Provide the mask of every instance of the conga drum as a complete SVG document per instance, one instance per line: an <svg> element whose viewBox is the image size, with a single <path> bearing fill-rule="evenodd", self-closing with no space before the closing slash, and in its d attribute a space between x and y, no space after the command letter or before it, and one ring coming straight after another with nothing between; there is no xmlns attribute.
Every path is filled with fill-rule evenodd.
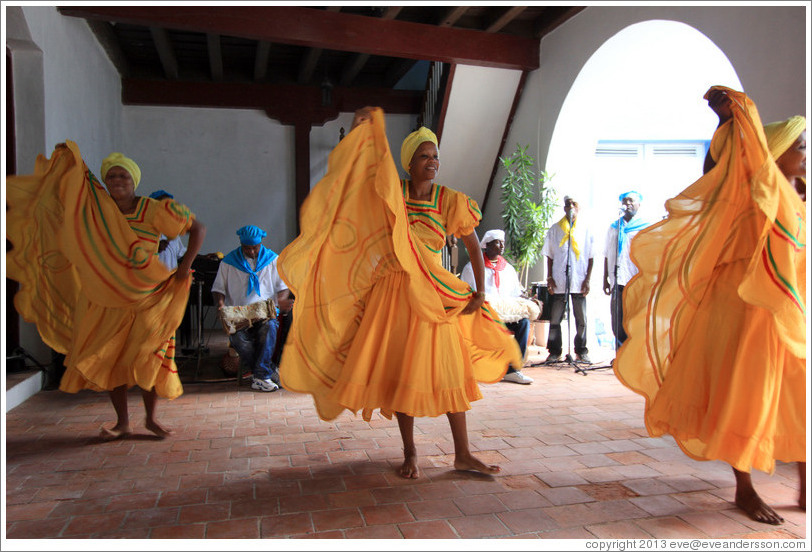
<svg viewBox="0 0 812 552"><path fill-rule="evenodd" d="M238 331L265 321L276 318L276 309L273 298L270 298L265 300L242 306L224 306L220 311L220 319L227 334L232 335Z"/></svg>

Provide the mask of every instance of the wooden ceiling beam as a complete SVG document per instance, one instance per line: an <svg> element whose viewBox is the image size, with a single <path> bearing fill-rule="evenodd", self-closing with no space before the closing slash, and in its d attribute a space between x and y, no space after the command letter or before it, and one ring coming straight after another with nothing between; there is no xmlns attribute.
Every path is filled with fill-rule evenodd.
<svg viewBox="0 0 812 552"><path fill-rule="evenodd" d="M309 83L312 78L323 50L322 48L310 48L305 55L304 59L300 67L296 82L303 85Z"/></svg>
<svg viewBox="0 0 812 552"><path fill-rule="evenodd" d="M416 60L408 59L404 59L393 62L387 70L383 78L383 85L390 88L395 86L414 66L417 62Z"/></svg>
<svg viewBox="0 0 812 552"><path fill-rule="evenodd" d="M370 57L370 54L356 54L350 62L346 66L341 76L340 83L342 86L346 86L350 85L366 63ZM379 19L384 20L394 20L403 8L401 7L388 7Z"/></svg>
<svg viewBox="0 0 812 552"><path fill-rule="evenodd" d="M119 75L123 77L129 77L131 72L130 65L126 58L126 56L121 48L117 37L111 23L105 21L91 20L87 20L88 25L118 71Z"/></svg>
<svg viewBox="0 0 812 552"><path fill-rule="evenodd" d="M264 41L258 41L257 45L254 68L254 81L260 81L266 78L268 67L271 43Z"/></svg>
<svg viewBox="0 0 812 552"><path fill-rule="evenodd" d="M469 8L464 6L460 6L449 8L448 10L443 16L438 24L439 26L444 27L451 27L467 12Z"/></svg>
<svg viewBox="0 0 812 552"><path fill-rule="evenodd" d="M350 85L371 56L368 54L356 54L345 67L340 78L340 83L342 86L346 86Z"/></svg>
<svg viewBox="0 0 812 552"><path fill-rule="evenodd" d="M310 82L312 78L323 50L322 48L310 48L305 55L298 74L297 79L298 84L306 84ZM341 10L341 6L328 6L325 10L336 13Z"/></svg>
<svg viewBox="0 0 812 552"><path fill-rule="evenodd" d="M384 86L393 87L415 66L417 60L411 59L403 59L401 62L392 64L384 76ZM440 27L451 27L467 12L469 8L464 6L450 7L442 16L436 24Z"/></svg>
<svg viewBox="0 0 812 552"><path fill-rule="evenodd" d="M298 7L248 6L94 6L88 7L70 6L58 8L63 15L198 32L209 33L310 47L349 51L373 55L512 69L533 70L539 68L539 40L516 36L402 21L374 19L364 16Z"/></svg>
<svg viewBox="0 0 812 552"><path fill-rule="evenodd" d="M368 105L380 106L386 113L415 114L419 112L423 92L377 88L349 88L338 86L333 88L331 106L322 106L322 89L317 86L281 85L253 83L202 82L180 81L170 82L141 79L122 79L122 102L126 105L160 105L165 106L258 109L266 111L269 116L285 124L294 124L305 119L314 124L320 125L335 118L340 112L351 112Z"/></svg>
<svg viewBox="0 0 812 552"><path fill-rule="evenodd" d="M537 19L534 25L534 37L540 39L551 32L559 26L585 9L585 7L572 6L574 7L546 7L542 16Z"/></svg>
<svg viewBox="0 0 812 552"><path fill-rule="evenodd" d="M489 24L485 30L485 32L495 33L499 31L524 11L528 6L519 6L517 7L511 7L504 10L493 22Z"/></svg>
<svg viewBox="0 0 812 552"><path fill-rule="evenodd" d="M176 57L174 53L168 31L164 28L151 25L149 29L156 47L166 78L172 80L177 80L179 75L178 70L178 65Z"/></svg>
<svg viewBox="0 0 812 552"><path fill-rule="evenodd" d="M218 81L223 81L223 64L220 35L211 33L207 33L207 48L211 75L213 80Z"/></svg>

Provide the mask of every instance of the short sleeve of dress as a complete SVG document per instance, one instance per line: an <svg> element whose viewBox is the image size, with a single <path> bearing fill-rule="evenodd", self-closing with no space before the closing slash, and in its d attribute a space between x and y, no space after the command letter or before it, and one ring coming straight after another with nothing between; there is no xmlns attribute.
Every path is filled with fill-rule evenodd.
<svg viewBox="0 0 812 552"><path fill-rule="evenodd" d="M171 199L166 199L161 201L149 200L153 202L152 209L154 211L152 222L156 230L171 240L180 235L187 233L195 219L195 215L190 211L188 207Z"/></svg>
<svg viewBox="0 0 812 552"><path fill-rule="evenodd" d="M443 212L446 222L446 230L447 234L452 234L459 238L464 235L470 234L480 223L482 215L477 202L472 199L465 194L443 186L443 195L445 200L443 204Z"/></svg>

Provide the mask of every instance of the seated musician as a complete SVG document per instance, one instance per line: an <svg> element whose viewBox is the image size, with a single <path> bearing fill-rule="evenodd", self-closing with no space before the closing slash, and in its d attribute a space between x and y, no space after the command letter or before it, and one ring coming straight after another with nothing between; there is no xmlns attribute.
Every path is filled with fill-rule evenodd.
<svg viewBox="0 0 812 552"><path fill-rule="evenodd" d="M485 289L486 299L501 317L518 342L523 358L526 352L530 327L530 319L538 317L540 310L531 300L524 298L523 290L516 271L501 255L505 247L505 234L503 230L493 229L487 231L480 242L482 248L485 267ZM520 368L511 365L502 380L522 384L531 384L533 379L521 373ZM469 261L463 268L460 278L477 291L472 266Z"/></svg>
<svg viewBox="0 0 812 552"><path fill-rule="evenodd" d="M212 288L212 295L221 315L224 307L249 305L273 298L281 312L289 312L293 304L289 291L277 272L276 259L278 255L260 243L267 233L256 226L243 226L237 232L241 245L226 255L220 263ZM271 393L279 388L278 366L272 361L278 333L278 319L268 319L241 329L230 335L230 342L246 366L251 368L253 377L252 389Z"/></svg>

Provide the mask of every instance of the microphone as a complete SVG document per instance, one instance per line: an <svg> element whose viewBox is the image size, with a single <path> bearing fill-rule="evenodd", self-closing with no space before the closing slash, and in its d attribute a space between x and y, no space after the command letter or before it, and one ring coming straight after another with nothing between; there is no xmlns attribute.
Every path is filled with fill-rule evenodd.
<svg viewBox="0 0 812 552"><path fill-rule="evenodd" d="M568 222L571 226L572 225L573 219L573 213L571 210L567 212L567 216Z"/></svg>

